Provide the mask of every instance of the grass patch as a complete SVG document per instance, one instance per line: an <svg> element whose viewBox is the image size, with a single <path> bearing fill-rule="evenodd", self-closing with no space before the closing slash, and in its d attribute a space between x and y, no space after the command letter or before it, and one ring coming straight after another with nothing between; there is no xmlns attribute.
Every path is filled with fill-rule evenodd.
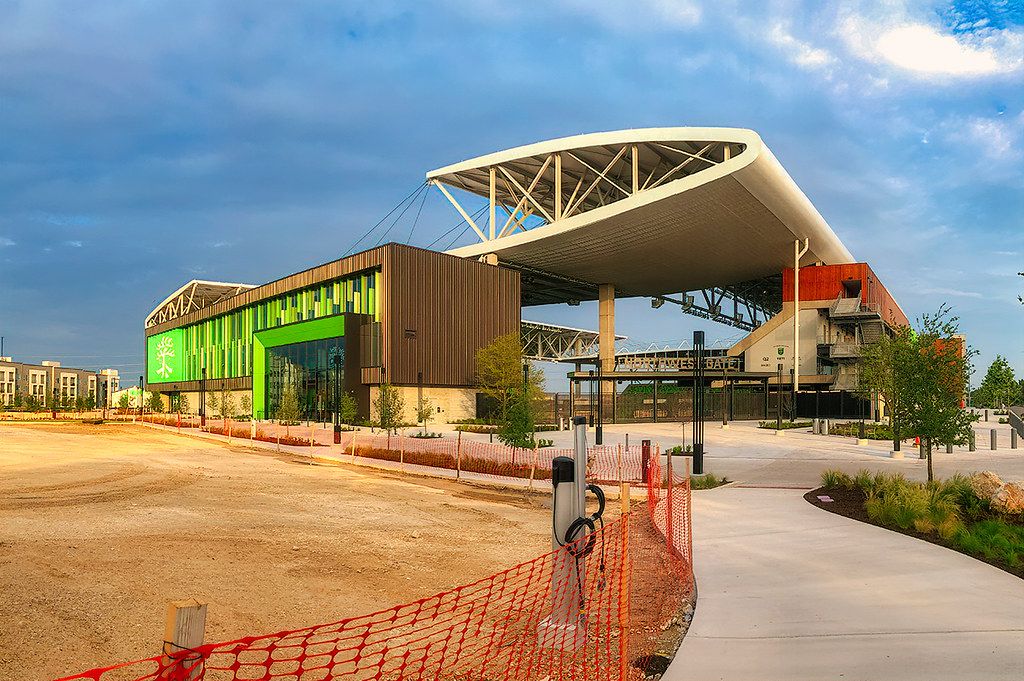
<svg viewBox="0 0 1024 681"><path fill-rule="evenodd" d="M730 482L726 477L720 477L710 473L690 477L690 486L692 490L703 490L715 488Z"/></svg>
<svg viewBox="0 0 1024 681"><path fill-rule="evenodd" d="M865 427L864 438L872 440L893 440L893 435L892 430L888 425L875 423L865 422ZM830 424L829 434L834 435L860 438L860 422L849 422L847 423Z"/></svg>
<svg viewBox="0 0 1024 681"><path fill-rule="evenodd" d="M783 420L781 424L781 429L783 430L801 428L809 428L813 425L811 421L794 421L792 422ZM771 421L759 421L759 428L776 430L777 421L773 420Z"/></svg>
<svg viewBox="0 0 1024 681"><path fill-rule="evenodd" d="M821 474L822 490L841 496L856 495L860 512L848 513L825 504L818 504L823 508L894 530L922 538L983 560L1024 578L1024 516L1001 514L992 509L989 500L974 493L968 476L955 475L947 479L926 483L909 481L901 474L873 473L864 469L852 476L841 471L827 470ZM813 500L815 491L807 496Z"/></svg>

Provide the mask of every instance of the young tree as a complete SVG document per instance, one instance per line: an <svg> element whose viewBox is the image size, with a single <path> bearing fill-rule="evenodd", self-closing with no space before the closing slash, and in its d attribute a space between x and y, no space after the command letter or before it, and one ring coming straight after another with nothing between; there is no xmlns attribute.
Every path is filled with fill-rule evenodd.
<svg viewBox="0 0 1024 681"><path fill-rule="evenodd" d="M402 414L405 408L404 399L398 389L387 383L382 383L380 387L373 406L378 418L379 426L388 433L396 431L401 422Z"/></svg>
<svg viewBox="0 0 1024 681"><path fill-rule="evenodd" d="M353 424L358 416L358 404L355 396L350 392L346 392L340 397L339 412L339 421L344 424Z"/></svg>
<svg viewBox="0 0 1024 681"><path fill-rule="evenodd" d="M175 403L175 411L180 414L184 413L188 413L190 408L189 400L187 394L181 393L178 397Z"/></svg>
<svg viewBox="0 0 1024 681"><path fill-rule="evenodd" d="M523 390L517 393L513 392L507 406L506 416L502 419L496 434L499 440L508 446L522 448L531 448L534 443L535 427L531 402L527 394Z"/></svg>
<svg viewBox="0 0 1024 681"><path fill-rule="evenodd" d="M81 395L76 395L74 402L74 407L77 413L82 413L85 409L85 396Z"/></svg>
<svg viewBox="0 0 1024 681"><path fill-rule="evenodd" d="M118 407L122 410L127 410L130 406L130 398L127 392L122 393L118 401Z"/></svg>
<svg viewBox="0 0 1024 681"><path fill-rule="evenodd" d="M147 408L154 413L163 413L164 407L161 393L157 391L151 391L148 399L147 400Z"/></svg>
<svg viewBox="0 0 1024 681"><path fill-rule="evenodd" d="M997 408L1007 405L1012 405L1019 396L1019 385L1014 375L1014 372L1007 359L998 354L987 371L979 388L974 391L972 395L974 406Z"/></svg>
<svg viewBox="0 0 1024 681"><path fill-rule="evenodd" d="M914 332L909 326L899 327L893 337L883 336L863 350L860 371L861 394L869 399L873 393L877 393L885 403L893 434L894 450L905 436L911 434L908 428L913 396L909 393L914 381L916 345Z"/></svg>
<svg viewBox="0 0 1024 681"><path fill-rule="evenodd" d="M418 400L417 410L417 419L422 425L422 429L423 433L426 433L426 428L433 415L433 406L431 402L428 398L423 397Z"/></svg>
<svg viewBox="0 0 1024 681"><path fill-rule="evenodd" d="M215 414L219 413L219 400L217 392L208 392L206 396L206 408L208 414Z"/></svg>
<svg viewBox="0 0 1024 681"><path fill-rule="evenodd" d="M85 409L92 412L96 407L96 399L95 394L91 393L85 397Z"/></svg>
<svg viewBox="0 0 1024 681"><path fill-rule="evenodd" d="M230 391L222 390L219 403L219 412L222 419L226 419L232 417L235 412L235 408L233 395Z"/></svg>
<svg viewBox="0 0 1024 681"><path fill-rule="evenodd" d="M241 415L246 418L252 418L252 403L251 398L248 393L244 393L240 400L240 408L242 413Z"/></svg>
<svg viewBox="0 0 1024 681"><path fill-rule="evenodd" d="M910 429L924 441L928 464L928 481L934 480L932 452L934 444L966 444L972 431L971 424L978 418L962 406L967 387L972 353L963 343L962 337L958 336L958 317L952 316L948 306L942 305L935 315L922 315L920 322L920 329L916 337L917 349L912 387L912 403L909 420Z"/></svg>
<svg viewBox="0 0 1024 681"><path fill-rule="evenodd" d="M509 406L522 395L524 388L524 368L520 338L518 333L511 333L497 338L488 345L477 351L476 358L478 383L483 393L496 401L499 409L499 420L504 421L508 414ZM543 373L539 370L531 367L527 372L526 379L530 406L543 395Z"/></svg>
<svg viewBox="0 0 1024 681"><path fill-rule="evenodd" d="M300 413L298 399L294 387L290 384L286 384L281 393L281 397L276 416L279 422L283 422L286 426L286 437L289 433L291 423L298 421Z"/></svg>

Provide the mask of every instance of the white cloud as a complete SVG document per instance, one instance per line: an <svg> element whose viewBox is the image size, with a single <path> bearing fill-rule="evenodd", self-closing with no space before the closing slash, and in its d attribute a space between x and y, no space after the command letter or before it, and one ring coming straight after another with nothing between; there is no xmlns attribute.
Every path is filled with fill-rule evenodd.
<svg viewBox="0 0 1024 681"><path fill-rule="evenodd" d="M864 60L894 67L910 75L925 78L949 77L962 78L989 76L1018 72L1024 69L1024 33L1009 29L982 28L954 35L932 25L913 20L904 13L883 14L876 18L852 13L839 22L838 33L853 53Z"/></svg>
<svg viewBox="0 0 1024 681"><path fill-rule="evenodd" d="M1010 168L1016 175L1019 171L1016 166L1024 157L1024 110L1018 116L979 117L981 116L955 117L944 122L941 129L949 140L957 143L969 145L970 148L978 150L988 162L994 162L992 167Z"/></svg>
<svg viewBox="0 0 1024 681"><path fill-rule="evenodd" d="M782 49L793 63L804 68L820 68L829 66L835 59L829 51L814 46L793 36L787 24L780 22L775 22L768 34L768 39L774 44Z"/></svg>
<svg viewBox="0 0 1024 681"><path fill-rule="evenodd" d="M15 242L11 239L6 237L0 237L0 247L5 247L14 246Z"/></svg>
<svg viewBox="0 0 1024 681"><path fill-rule="evenodd" d="M700 5L689 0L634 0L634 2L590 2L582 0L562 0L556 5L573 13L581 13L613 30L635 30L639 27L646 31L652 29L670 29L691 28L701 22L702 12Z"/></svg>
<svg viewBox="0 0 1024 681"><path fill-rule="evenodd" d="M77 248L81 248L83 246L83 242L80 240L68 240L64 242L64 245L71 247Z"/></svg>
<svg viewBox="0 0 1024 681"><path fill-rule="evenodd" d="M966 291L958 289L939 287L933 288L922 288L917 290L917 293L929 295L944 295L958 297L981 298L985 297L980 293L972 291Z"/></svg>

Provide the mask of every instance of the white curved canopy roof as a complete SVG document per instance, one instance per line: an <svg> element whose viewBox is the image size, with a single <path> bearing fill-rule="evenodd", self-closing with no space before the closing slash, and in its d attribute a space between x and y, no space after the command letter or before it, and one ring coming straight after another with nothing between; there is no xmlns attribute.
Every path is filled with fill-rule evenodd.
<svg viewBox="0 0 1024 681"><path fill-rule="evenodd" d="M809 239L809 249L801 263L854 263L852 255L755 132L746 129L682 127L639 129L580 135L523 146L461 162L426 174L449 197L480 237L480 242L448 251L467 258L495 253L500 261L593 284L614 284L619 295L656 295L734 285L776 275L793 264L795 239ZM476 220L444 186L470 192L488 200L487 211Z"/></svg>
<svg viewBox="0 0 1024 681"><path fill-rule="evenodd" d="M158 304L145 320L145 329L181 316L195 310L201 309L254 287L250 284L219 282L200 280L191 280L180 287Z"/></svg>

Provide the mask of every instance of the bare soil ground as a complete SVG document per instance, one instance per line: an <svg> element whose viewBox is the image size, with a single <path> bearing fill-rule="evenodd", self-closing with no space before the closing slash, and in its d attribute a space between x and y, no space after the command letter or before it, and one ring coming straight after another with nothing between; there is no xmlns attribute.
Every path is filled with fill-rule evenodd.
<svg viewBox="0 0 1024 681"><path fill-rule="evenodd" d="M300 458L223 445L129 425L0 425L0 679L45 679L159 653L167 601L191 597L209 602L208 642L332 621L411 601L490 574L548 551L550 512L543 507L546 498L345 466L315 466Z"/></svg>

